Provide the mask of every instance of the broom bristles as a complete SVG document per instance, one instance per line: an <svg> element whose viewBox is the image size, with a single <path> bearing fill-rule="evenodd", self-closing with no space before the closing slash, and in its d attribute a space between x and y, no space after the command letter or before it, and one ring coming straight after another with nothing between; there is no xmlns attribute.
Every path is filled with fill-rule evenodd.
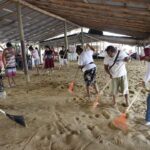
<svg viewBox="0 0 150 150"><path fill-rule="evenodd" d="M25 121L23 116L19 116L7 114L5 115L10 119L14 121L18 124L22 126L26 127Z"/></svg>
<svg viewBox="0 0 150 150"><path fill-rule="evenodd" d="M69 85L68 91L71 93L73 93L74 87L74 81L72 81Z"/></svg>
<svg viewBox="0 0 150 150"><path fill-rule="evenodd" d="M113 120L113 122L112 122L115 127L120 129L124 131L125 131L129 128L128 127L126 123L127 119L126 118L126 114L122 113L124 114L122 114L118 117Z"/></svg>

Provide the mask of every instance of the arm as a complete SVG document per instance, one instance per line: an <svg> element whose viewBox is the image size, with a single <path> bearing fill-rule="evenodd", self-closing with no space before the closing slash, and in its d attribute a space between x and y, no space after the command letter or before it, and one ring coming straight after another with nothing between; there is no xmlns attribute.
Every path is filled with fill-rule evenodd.
<svg viewBox="0 0 150 150"><path fill-rule="evenodd" d="M5 55L5 51L4 49L2 56L2 60L3 62L5 68L6 66L6 62Z"/></svg>
<svg viewBox="0 0 150 150"><path fill-rule="evenodd" d="M104 68L107 74L111 76L109 77L112 78L112 76L109 70L109 66L108 65L104 65Z"/></svg>
<svg viewBox="0 0 150 150"><path fill-rule="evenodd" d="M13 47L13 51L12 51L14 56L16 56L16 51Z"/></svg>
<svg viewBox="0 0 150 150"><path fill-rule="evenodd" d="M144 60L150 62L150 56L146 56L145 55Z"/></svg>
<svg viewBox="0 0 150 150"><path fill-rule="evenodd" d="M84 66L79 65L78 68L82 70Z"/></svg>
<svg viewBox="0 0 150 150"><path fill-rule="evenodd" d="M95 51L95 49L91 46L88 44L85 46L88 47L93 51Z"/></svg>
<svg viewBox="0 0 150 150"><path fill-rule="evenodd" d="M125 62L129 62L130 61L130 57L125 57L124 60Z"/></svg>

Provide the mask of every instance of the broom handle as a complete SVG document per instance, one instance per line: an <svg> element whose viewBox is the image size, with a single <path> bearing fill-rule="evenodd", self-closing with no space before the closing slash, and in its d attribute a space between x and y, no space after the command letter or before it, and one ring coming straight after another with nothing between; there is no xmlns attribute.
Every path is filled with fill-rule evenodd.
<svg viewBox="0 0 150 150"><path fill-rule="evenodd" d="M74 78L74 82L78 74L79 68L78 68L76 72Z"/></svg>
<svg viewBox="0 0 150 150"><path fill-rule="evenodd" d="M111 79L110 79L103 88L100 92L100 94L105 90L110 83L111 81Z"/></svg>
<svg viewBox="0 0 150 150"><path fill-rule="evenodd" d="M137 99L141 91L141 88L134 97L132 101L128 107L125 112L126 113L129 111L133 104Z"/></svg>
<svg viewBox="0 0 150 150"><path fill-rule="evenodd" d="M0 44L0 46L4 51L4 49Z"/></svg>
<svg viewBox="0 0 150 150"><path fill-rule="evenodd" d="M100 92L101 94L107 87L107 86L111 83L112 79L110 79L103 88ZM117 67L117 71L124 65L123 63L118 69Z"/></svg>
<svg viewBox="0 0 150 150"><path fill-rule="evenodd" d="M4 114L5 115L7 114L1 109L0 108L0 113Z"/></svg>

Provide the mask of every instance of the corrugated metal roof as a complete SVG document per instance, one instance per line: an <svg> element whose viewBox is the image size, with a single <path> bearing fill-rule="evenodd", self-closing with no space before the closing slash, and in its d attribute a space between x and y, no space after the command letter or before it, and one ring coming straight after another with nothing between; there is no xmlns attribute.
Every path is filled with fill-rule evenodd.
<svg viewBox="0 0 150 150"><path fill-rule="evenodd" d="M47 16L47 15L40 13L37 11L31 9L24 6L22 6L22 14L24 30L25 38L26 41L31 41L35 42L44 40L48 38L50 38L63 33L64 31L64 21L59 20L55 18ZM18 21L17 16L16 3L5 0L1 0L0 3L0 40L1 42L12 41L18 41L19 39ZM78 27L74 25L72 25L68 23L68 31L69 31Z"/></svg>

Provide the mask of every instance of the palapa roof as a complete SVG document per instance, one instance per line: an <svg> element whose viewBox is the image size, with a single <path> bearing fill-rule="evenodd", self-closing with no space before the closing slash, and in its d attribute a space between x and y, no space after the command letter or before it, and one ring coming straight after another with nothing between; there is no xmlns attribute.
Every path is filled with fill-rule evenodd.
<svg viewBox="0 0 150 150"><path fill-rule="evenodd" d="M102 31L108 31L127 35L131 36L135 39L139 39L142 40L150 38L150 0L0 0L0 41L15 40L13 41L19 40L18 26L16 6L16 2L22 3L22 11L24 28L25 38L26 41L35 41L33 42L42 41L51 38L64 32L64 21L67 21L68 31L76 28L80 26L85 27L96 29Z"/></svg>

